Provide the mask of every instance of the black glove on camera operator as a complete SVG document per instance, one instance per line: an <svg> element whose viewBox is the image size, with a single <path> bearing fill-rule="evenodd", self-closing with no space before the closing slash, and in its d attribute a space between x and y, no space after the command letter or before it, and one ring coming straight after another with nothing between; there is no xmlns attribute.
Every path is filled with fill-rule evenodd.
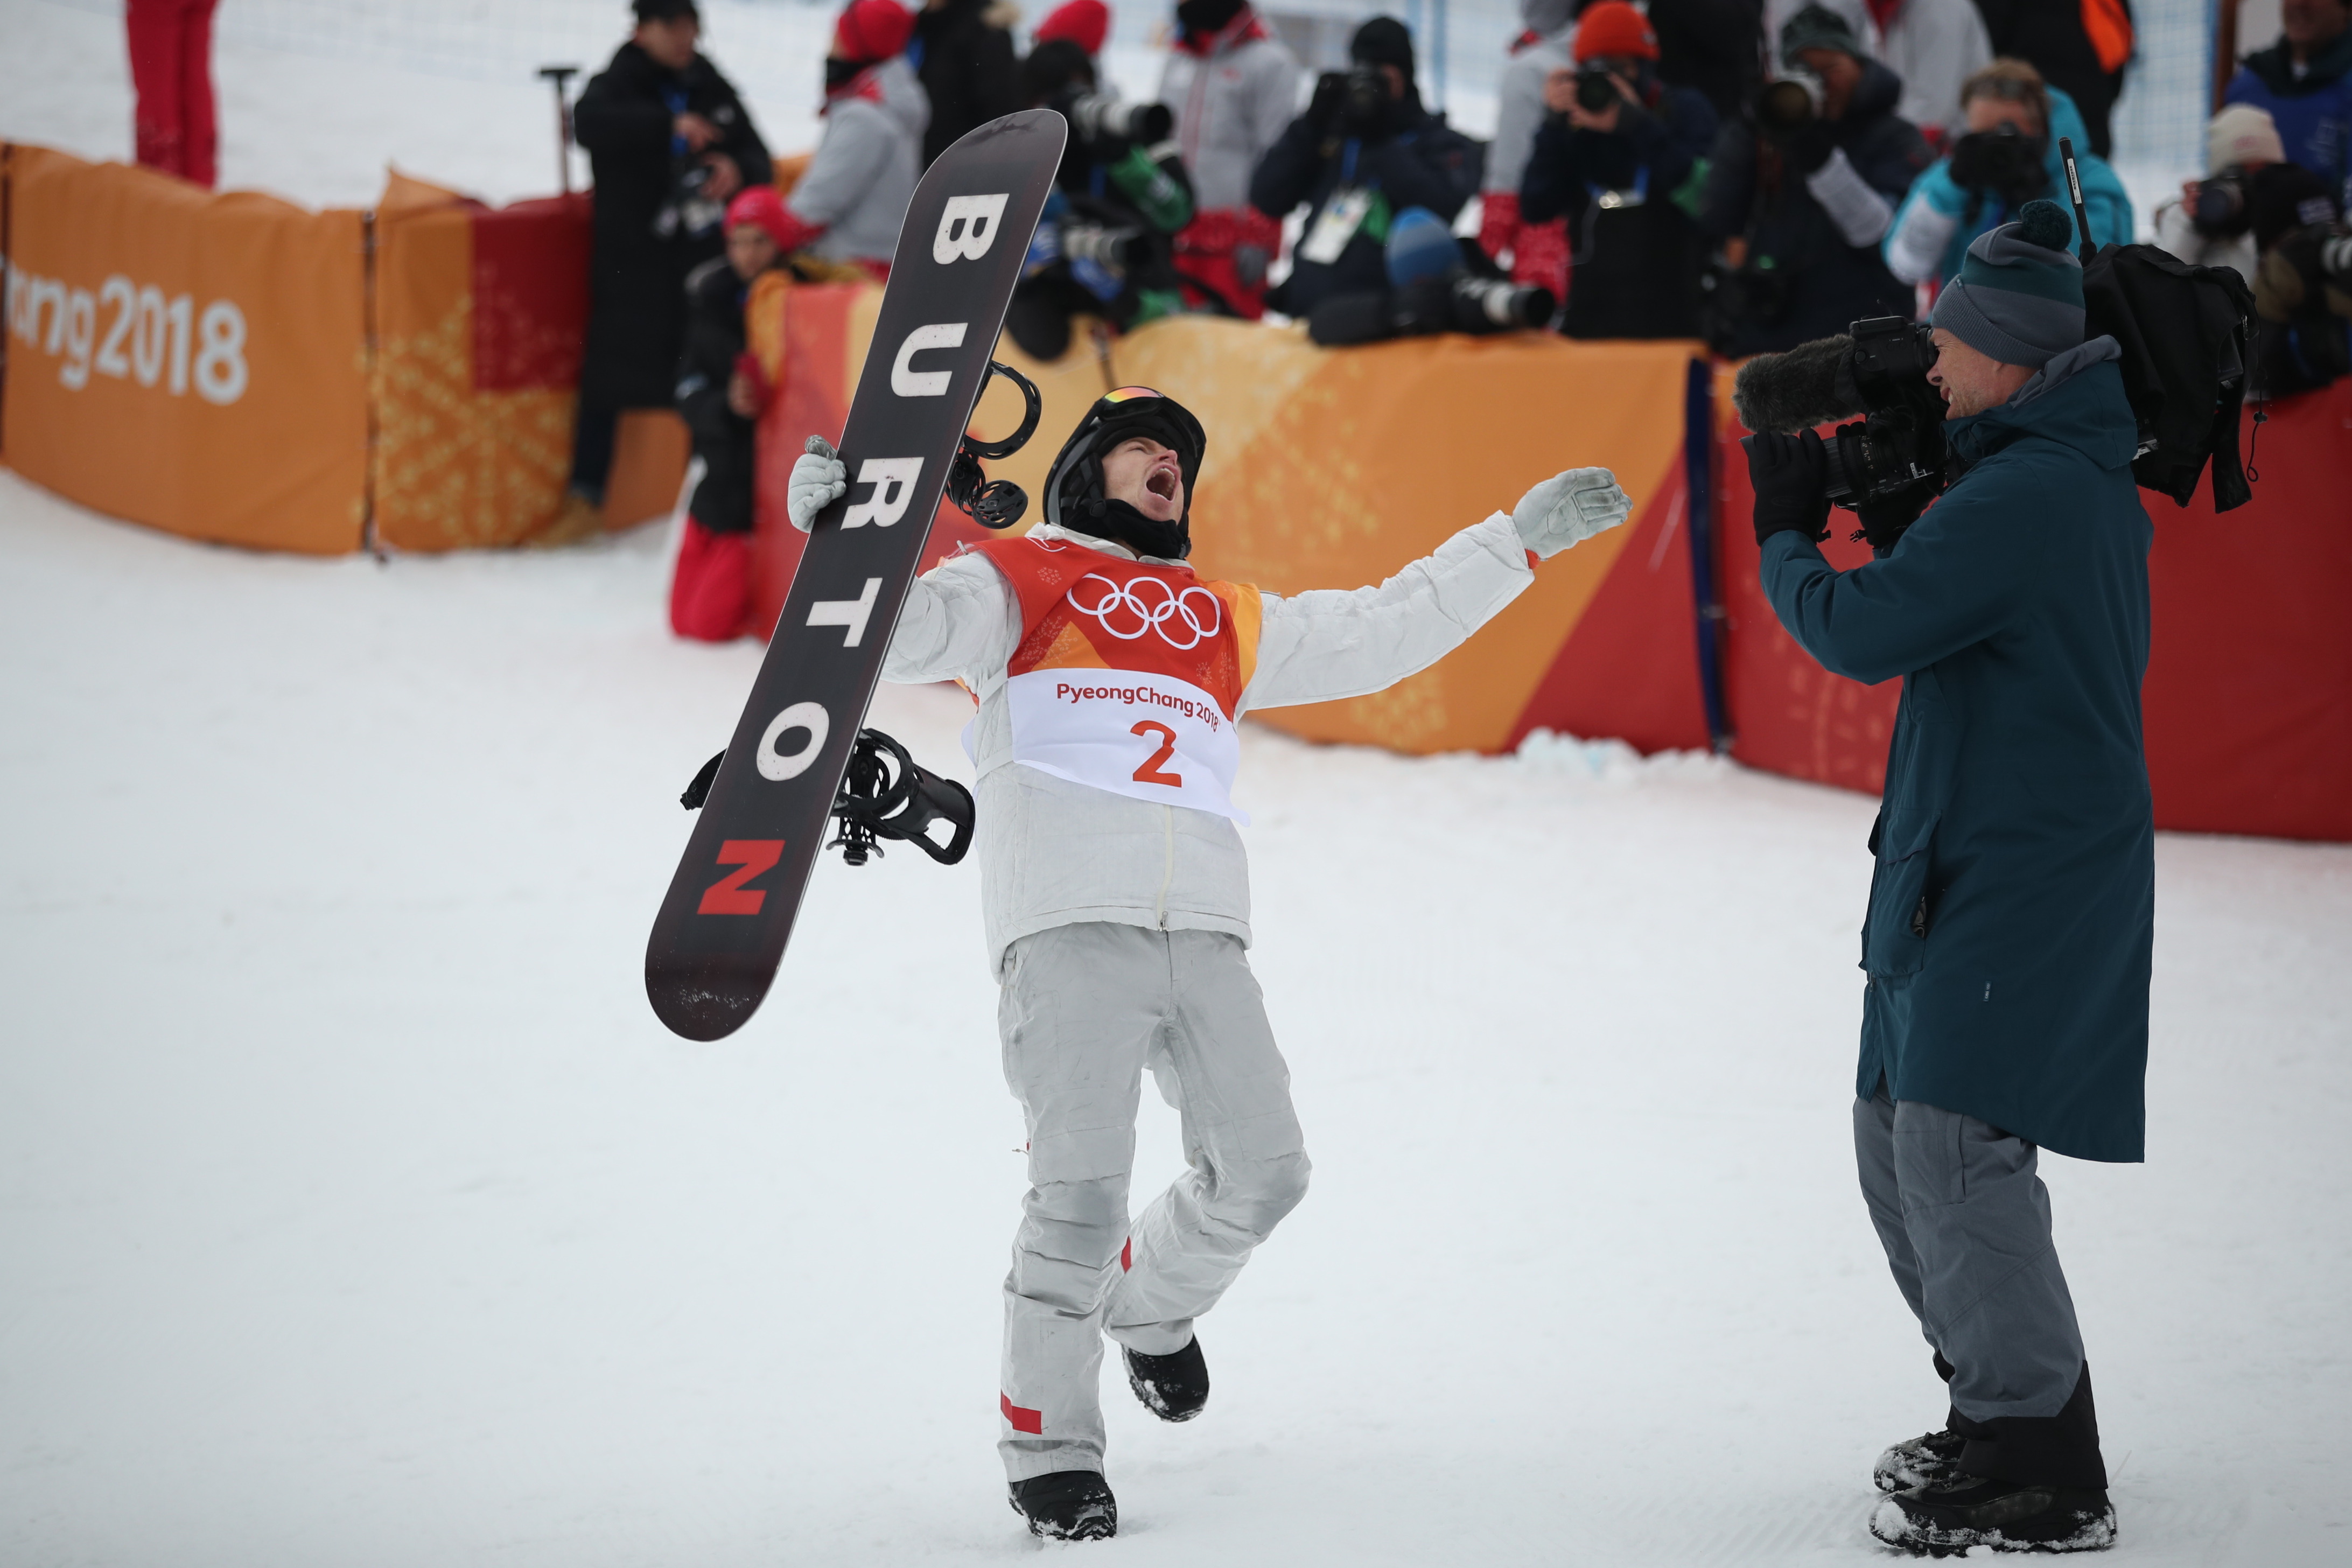
<svg viewBox="0 0 2352 1568"><path fill-rule="evenodd" d="M1024 92L1032 106L1054 108L1070 125L1063 162L1006 317L1006 329L1025 354L1050 363L1068 349L1073 315L1093 313L1120 331L1183 309L1171 238L1193 216L1193 195L1175 142L1173 112L1161 103L1129 104L1097 89L1093 63L1076 42L1057 38L1038 45L1023 66Z"/></svg>

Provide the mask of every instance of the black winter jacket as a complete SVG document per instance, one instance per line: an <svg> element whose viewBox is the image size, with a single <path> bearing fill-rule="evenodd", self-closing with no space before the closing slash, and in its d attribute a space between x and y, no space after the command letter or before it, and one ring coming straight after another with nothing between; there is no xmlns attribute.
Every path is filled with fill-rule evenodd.
<svg viewBox="0 0 2352 1568"><path fill-rule="evenodd" d="M1615 133L1576 129L1560 114L1549 115L1538 132L1520 191L1520 218L1532 225L1567 215L1572 263L1565 331L1575 338L1662 338L1696 335L1702 241L1689 214L1673 199L1715 140L1717 119L1704 95L1690 88L1664 87L1648 110L1622 110ZM1594 190L1641 195L1636 204L1594 205Z"/></svg>
<svg viewBox="0 0 2352 1568"><path fill-rule="evenodd" d="M1017 12L995 0L950 0L938 8L919 11L910 58L930 103L930 116L923 137L922 156L925 168L958 140L983 123L1024 108L1019 87L1019 71L1009 27Z"/></svg>
<svg viewBox="0 0 2352 1568"><path fill-rule="evenodd" d="M710 149L731 156L747 185L772 182L771 158L734 89L707 59L698 56L683 72L669 71L631 42L588 85L572 110L576 136L590 154L594 187L590 320L582 381L582 395L614 408L670 405L685 316L684 279L696 266L723 251L723 234L656 236L653 227L677 177L671 127L676 114L665 95L682 95L684 109L717 124L724 139Z"/></svg>
<svg viewBox="0 0 2352 1568"><path fill-rule="evenodd" d="M1399 103L1393 120L1400 129L1368 142L1328 133L1309 114L1297 118L1263 158L1252 176L1248 198L1255 208L1279 220L1305 201L1310 207L1305 232L1309 237L1325 205L1345 182L1377 188L1389 216L1418 205L1450 224L1482 184L1484 146L1449 127L1442 115L1429 113L1416 99ZM1287 314L1304 317L1319 300L1335 294L1387 289L1389 284L1384 250L1385 225L1368 221L1357 228L1334 263L1317 263L1294 257L1293 270L1269 303Z"/></svg>
<svg viewBox="0 0 2352 1568"><path fill-rule="evenodd" d="M685 283L686 320L683 348L677 368L676 404L691 434L694 453L704 459L705 472L691 500L689 512L703 527L716 533L741 532L753 526L754 422L732 412L727 395L737 360L746 348L744 312L747 286L722 255L698 266Z"/></svg>
<svg viewBox="0 0 2352 1568"><path fill-rule="evenodd" d="M1851 246L1776 144L1759 137L1752 121L1727 121L1717 137L1698 227L1709 239L1745 238L1747 253L1741 291L1748 301L1717 347L1733 356L1785 350L1803 342L1844 331L1853 319L1913 313L1914 291L1887 270L1878 241ZM1868 61L1844 116L1833 125L1834 141L1864 183L1896 207L1915 178L1933 161L1918 129L1893 112L1900 93L1900 79L1880 63Z"/></svg>
<svg viewBox="0 0 2352 1568"><path fill-rule="evenodd" d="M2122 71L2105 72L2083 20L2081 0L1976 0L1994 57L2020 58L2033 65L2048 84L2068 92L2084 119L2093 152L2104 159L2111 154L2110 111L2121 86ZM2123 0L2128 15L2130 0Z"/></svg>

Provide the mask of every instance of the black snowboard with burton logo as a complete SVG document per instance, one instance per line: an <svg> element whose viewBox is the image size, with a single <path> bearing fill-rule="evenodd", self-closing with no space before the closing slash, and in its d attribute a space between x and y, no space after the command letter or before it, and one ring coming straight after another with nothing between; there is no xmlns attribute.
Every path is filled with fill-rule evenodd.
<svg viewBox="0 0 2352 1568"><path fill-rule="evenodd" d="M698 1041L725 1037L747 1021L766 994L780 963L934 513L982 389L1007 307L1063 153L1067 125L1057 112L1039 110L1003 117L967 134L933 163L918 185L901 231L872 341L839 445L851 489L818 518L749 699L718 769L649 939L645 969L654 1011L674 1033Z"/></svg>

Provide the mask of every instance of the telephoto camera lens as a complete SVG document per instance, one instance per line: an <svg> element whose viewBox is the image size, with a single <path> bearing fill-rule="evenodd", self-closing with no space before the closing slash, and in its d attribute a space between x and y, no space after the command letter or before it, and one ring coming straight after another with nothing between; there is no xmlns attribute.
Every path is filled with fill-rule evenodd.
<svg viewBox="0 0 2352 1568"><path fill-rule="evenodd" d="M1757 102L1757 117L1768 132L1790 132L1802 129L1818 116L1822 91L1816 79L1804 76L1785 76L1767 83L1759 91Z"/></svg>
<svg viewBox="0 0 2352 1568"><path fill-rule="evenodd" d="M1516 286L1504 279L1462 277L1453 285L1454 310L1458 331L1481 331L1541 327L1549 322L1556 308L1556 300L1546 288Z"/></svg>
<svg viewBox="0 0 2352 1568"><path fill-rule="evenodd" d="M1082 141L1094 142L1107 134L1149 144L1164 141L1173 132L1174 112L1164 103L1129 104L1109 94L1091 94L1079 97L1071 104L1067 115Z"/></svg>
<svg viewBox="0 0 2352 1568"><path fill-rule="evenodd" d="M2243 171L2231 168L2201 183L2190 216L2194 227L2211 236L2232 236L2248 231L2252 220L2247 209Z"/></svg>
<svg viewBox="0 0 2352 1568"><path fill-rule="evenodd" d="M1140 232L1132 227L1065 224L1059 239L1064 255L1074 260L1085 259L1122 273L1146 260L1146 247Z"/></svg>

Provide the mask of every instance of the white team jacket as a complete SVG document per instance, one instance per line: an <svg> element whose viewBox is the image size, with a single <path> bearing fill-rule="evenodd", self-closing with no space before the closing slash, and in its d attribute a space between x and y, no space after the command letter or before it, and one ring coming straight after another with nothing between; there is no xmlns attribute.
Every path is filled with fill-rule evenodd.
<svg viewBox="0 0 2352 1568"><path fill-rule="evenodd" d="M1006 668L1022 637L1021 608L1009 584L983 556L967 553L948 560L912 584L885 661L883 678L901 684L961 679L980 699L971 742L979 770L977 843L981 853L985 937L992 972L1001 970L1005 950L1021 937L1061 924L1099 921L1156 928L1223 931L1251 941L1246 858L1234 824L1208 812L1129 798L1013 764ZM1465 640L1534 581L1527 552L1508 514L1497 511L1375 587L1263 596L1264 616L1255 672L1239 702L1242 710L1363 696L1425 668ZM1031 537L1070 542L1127 559L1135 555L1122 545L1040 523Z"/></svg>

